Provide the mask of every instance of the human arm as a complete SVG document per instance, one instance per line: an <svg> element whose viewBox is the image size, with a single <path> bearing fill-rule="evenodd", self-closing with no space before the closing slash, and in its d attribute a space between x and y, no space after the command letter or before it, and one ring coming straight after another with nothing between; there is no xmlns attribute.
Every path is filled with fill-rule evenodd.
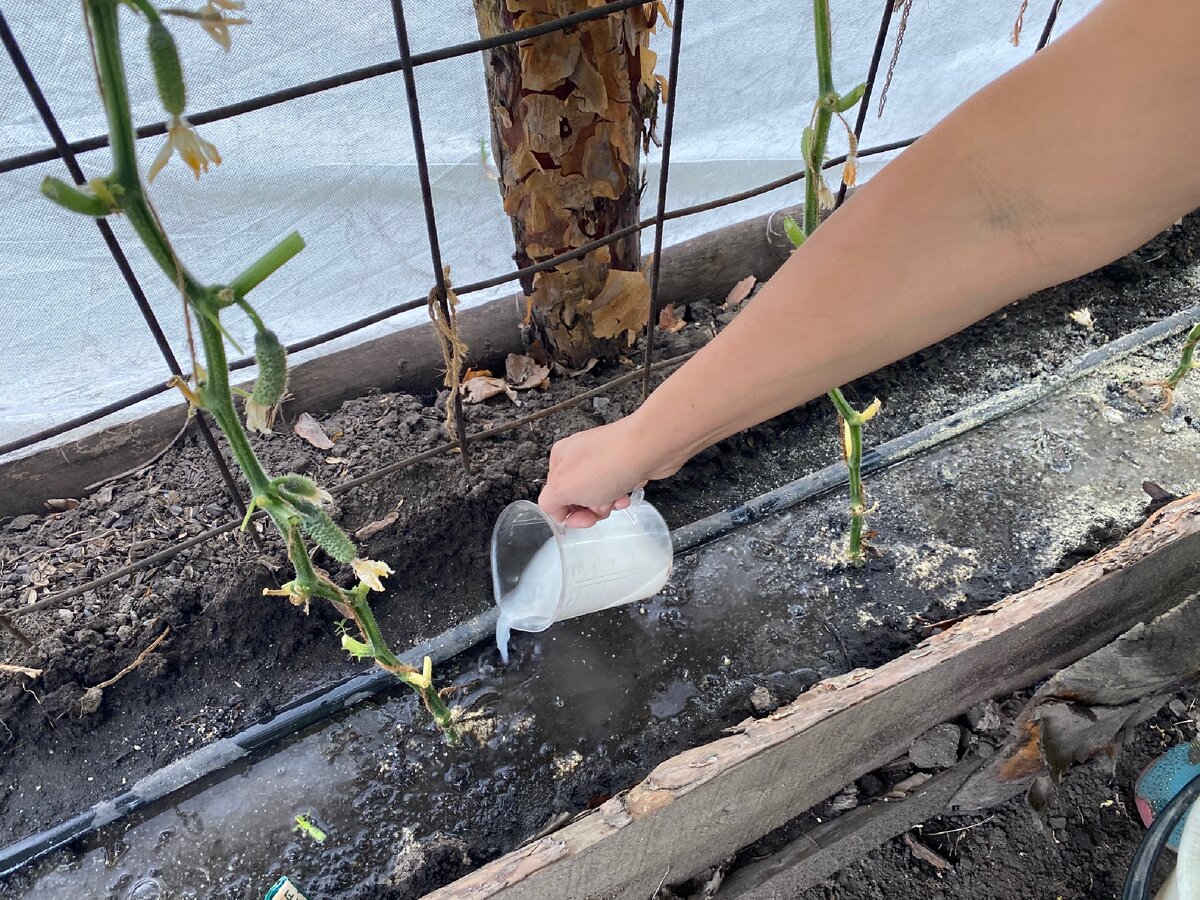
<svg viewBox="0 0 1200 900"><path fill-rule="evenodd" d="M540 503L549 514L572 525L590 525L634 486L672 474L702 448L949 336L1010 302L1103 265L1137 246L1200 204L1200 68L1195 62L1200 40L1200 4L1190 0L1109 0L1043 51L974 95L871 180L805 242L726 329L657 389L637 412L614 424L573 435L555 445Z"/></svg>

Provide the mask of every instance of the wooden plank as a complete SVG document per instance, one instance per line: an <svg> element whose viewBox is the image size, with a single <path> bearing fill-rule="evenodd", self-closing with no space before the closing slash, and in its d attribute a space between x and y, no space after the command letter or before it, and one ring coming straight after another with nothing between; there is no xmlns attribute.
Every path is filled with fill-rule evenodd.
<svg viewBox="0 0 1200 900"><path fill-rule="evenodd" d="M959 812L987 809L1031 788L1029 798L1040 809L1055 791L1058 777L1072 764L1117 751L1126 732L1158 711L1174 691L1200 677L1200 596L1195 595L1145 624L1141 622L1107 646L1060 671L1040 687L1021 712L1004 747L955 797L950 807Z"/></svg>
<svg viewBox="0 0 1200 900"><path fill-rule="evenodd" d="M509 900L612 898L646 900L664 879L674 882L699 874L836 791L843 785L900 755L914 737L985 699L1020 689L1096 650L1137 623L1156 616L1182 601L1200 582L1200 495L1191 495L1164 508L1118 545L991 608L990 614L972 617L923 642L917 649L875 670L861 670L821 684L769 717L742 723L737 733L680 754L656 767L643 782L566 828L486 866L428 896L429 900L499 897Z"/></svg>
<svg viewBox="0 0 1200 900"><path fill-rule="evenodd" d="M961 786L983 761L980 757L971 757L936 775L902 800L883 800L858 808L818 826L795 839L785 847L765 858L743 866L730 873L714 896L714 900L790 900L806 889L821 882L845 866L862 859L880 845L916 825L940 814Z"/></svg>

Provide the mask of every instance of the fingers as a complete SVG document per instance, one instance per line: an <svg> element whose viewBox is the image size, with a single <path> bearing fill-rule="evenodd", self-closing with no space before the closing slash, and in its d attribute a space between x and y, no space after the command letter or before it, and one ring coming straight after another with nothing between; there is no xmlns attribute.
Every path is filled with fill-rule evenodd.
<svg viewBox="0 0 1200 900"><path fill-rule="evenodd" d="M588 528L596 524L599 519L589 508L580 508L571 512L562 520L562 524L569 528Z"/></svg>

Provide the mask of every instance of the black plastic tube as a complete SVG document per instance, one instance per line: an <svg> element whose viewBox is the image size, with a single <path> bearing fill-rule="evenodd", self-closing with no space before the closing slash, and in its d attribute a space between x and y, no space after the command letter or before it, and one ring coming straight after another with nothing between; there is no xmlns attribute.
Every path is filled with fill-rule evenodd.
<svg viewBox="0 0 1200 900"><path fill-rule="evenodd" d="M1171 834L1200 797L1200 774L1198 774L1163 808L1143 837L1133 857L1122 894L1122 900L1150 900L1153 876L1159 859Z"/></svg>
<svg viewBox="0 0 1200 900"><path fill-rule="evenodd" d="M177 791L194 786L253 753L263 751L302 730L321 723L371 697L398 686L395 677L377 668L306 696L274 716L234 736L221 739L139 780L126 792L56 826L0 849L0 876L11 874L34 860L162 800ZM1200 306L1192 307L1089 352L1061 371L1031 384L1008 390L960 412L934 422L864 453L863 473L878 472L1028 406L1107 365L1145 347L1184 331L1200 318ZM681 555L751 524L815 498L846 483L846 467L839 462L748 501L672 531L674 552ZM406 663L415 664L428 655L437 665L495 636L497 611L493 608L400 655Z"/></svg>

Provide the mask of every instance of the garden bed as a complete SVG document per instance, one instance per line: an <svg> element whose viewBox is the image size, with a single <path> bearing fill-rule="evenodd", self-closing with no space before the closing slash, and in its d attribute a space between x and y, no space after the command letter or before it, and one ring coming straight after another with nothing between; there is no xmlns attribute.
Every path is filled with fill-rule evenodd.
<svg viewBox="0 0 1200 900"><path fill-rule="evenodd" d="M845 511L838 495L764 522L680 560L669 588L650 604L598 615L514 642L514 666L500 672L494 647L482 646L444 667L440 677L475 724L466 748L445 749L404 694L370 705L123 834L115 831L7 884L14 896L35 896L54 885L124 890L139 878L160 877L182 896L253 896L281 873L291 874L321 897L416 896L521 843L544 826L626 789L662 760L741 720L756 686L786 702L821 678L890 660L917 642L920 623L989 604L1124 533L1144 510L1143 478L1178 492L1197 482L1197 435L1188 409L1200 400L1187 383L1167 416L1126 384L1163 375L1177 352L1178 341L1152 347L1042 405L871 479L881 555L858 573L837 561ZM281 548L229 534L156 569L17 621L37 643L32 652L8 644L6 660L46 669L38 680L10 675L0 709L11 736L4 748L0 835L6 843L65 818L207 742L262 719L295 697L356 670L336 647L333 613L315 605L309 617L259 592L280 582ZM505 502L536 493L554 437L629 412L639 397L632 386L565 414L475 446L473 477L448 455L339 496L342 522L353 530L398 513L365 547L397 568L393 591L378 605L383 630L401 647L431 636L491 605L485 547L491 523ZM1195 302L1190 262L1200 224L1190 219L1125 261L1026 303L854 385L859 397L881 396L886 412L868 430L872 445L1064 366L1087 350ZM69 587L231 516L219 484L200 450L186 442L147 472L98 492L67 513L9 521L0 534L7 609ZM816 403L709 451L650 495L674 527L722 509L834 460L833 415ZM317 452L285 429L259 446L271 469L314 471L334 484L443 441L442 415L430 396L371 395L322 420L336 449ZM595 372L524 397L520 412L499 401L470 410L472 426L490 426L586 389L615 373ZM689 350L729 316L699 300L688 308L689 327L662 339L664 355ZM84 714L79 702L86 688L116 673L169 626L171 634L140 668L106 692L97 712ZM321 849L289 831L292 815L311 807L331 835ZM1096 330L1074 325L1066 314L1087 305Z"/></svg>

